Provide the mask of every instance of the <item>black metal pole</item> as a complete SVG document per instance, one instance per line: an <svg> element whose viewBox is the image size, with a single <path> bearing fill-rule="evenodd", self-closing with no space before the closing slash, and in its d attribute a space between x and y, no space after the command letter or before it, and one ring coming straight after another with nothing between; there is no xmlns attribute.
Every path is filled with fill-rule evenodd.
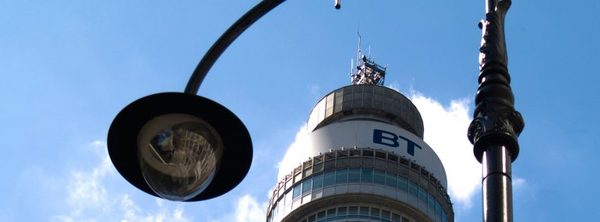
<svg viewBox="0 0 600 222"><path fill-rule="evenodd" d="M506 221L508 222L513 221L512 212L512 202L511 169L511 155L506 147L500 146L491 146L484 152L484 156L482 161L483 169L483 178L482 182L483 194L483 221Z"/></svg>
<svg viewBox="0 0 600 222"><path fill-rule="evenodd" d="M469 127L468 135L469 139L474 146L474 154L478 161L482 163L483 215L483 222L513 222L511 163L517 158L519 151L519 146L517 138L524 126L523 118L514 108L514 97L510 85L510 77L507 66L508 62L505 42L504 25L505 16L511 4L511 0L486 0L486 19L479 23L482 30L482 39L480 51L480 72L478 80L479 86L475 100L476 104L473 121Z"/></svg>

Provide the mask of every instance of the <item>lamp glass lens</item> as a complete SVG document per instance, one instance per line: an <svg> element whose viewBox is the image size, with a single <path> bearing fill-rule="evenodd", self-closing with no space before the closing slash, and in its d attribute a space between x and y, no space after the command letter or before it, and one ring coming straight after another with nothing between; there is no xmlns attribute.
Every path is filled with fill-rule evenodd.
<svg viewBox="0 0 600 222"><path fill-rule="evenodd" d="M157 195L166 199L181 201L189 200L203 191L211 182L218 169L222 154L223 147L221 139L215 129L203 120L186 114L170 114L165 116L158 117L152 120L142 129L138 146L140 164L143 176L150 187Z"/></svg>

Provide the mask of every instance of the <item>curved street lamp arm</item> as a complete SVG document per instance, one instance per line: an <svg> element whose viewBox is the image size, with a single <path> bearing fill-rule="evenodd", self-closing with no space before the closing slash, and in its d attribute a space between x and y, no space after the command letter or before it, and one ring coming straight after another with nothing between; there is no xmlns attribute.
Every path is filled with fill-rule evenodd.
<svg viewBox="0 0 600 222"><path fill-rule="evenodd" d="M286 0L263 0L241 17L230 27L220 37L211 47L201 60L192 74L188 82L184 92L190 94L196 94L202 82L210 69L219 57L236 38L255 22L274 8Z"/></svg>

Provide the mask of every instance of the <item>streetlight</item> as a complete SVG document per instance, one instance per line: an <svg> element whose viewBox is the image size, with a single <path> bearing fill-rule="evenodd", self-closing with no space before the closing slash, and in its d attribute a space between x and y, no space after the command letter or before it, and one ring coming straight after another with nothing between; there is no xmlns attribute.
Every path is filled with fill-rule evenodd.
<svg viewBox="0 0 600 222"><path fill-rule="evenodd" d="M199 87L205 76L221 54L240 34L261 17L285 0L264 0L250 10L233 24L213 45L201 60L191 76L184 93L159 93L144 97L133 102L120 111L111 124L108 135L107 144L109 155L118 172L128 181L139 189L149 194L170 200L183 201L198 201L217 197L229 191L239 184L249 170L252 159L252 144L248 131L239 118L225 107L209 99L196 95Z"/></svg>
<svg viewBox="0 0 600 222"><path fill-rule="evenodd" d="M263 0L236 21L213 45L204 56L194 71L183 93L161 93L148 96L135 101L123 109L117 116L111 125L108 137L108 147L110 156L117 170L132 184L147 193L167 199L185 201L196 201L212 198L223 194L234 188L245 176L250 166L252 155L252 145L246 128L236 116L224 107L206 98L195 95L202 81L212 66L228 46L245 30L269 11L281 4L285 0ZM483 164L483 177L484 221L512 221L512 188L510 163L516 159L519 149L517 138L524 126L522 117L514 108L514 98L510 85L504 34L504 19L512 0L486 0L486 19L479 23L483 33L480 51L480 72L474 119L469 128L468 137L473 144L475 157ZM340 0L334 0L335 9L340 9Z"/></svg>
<svg viewBox="0 0 600 222"><path fill-rule="evenodd" d="M252 145L248 131L242 123L232 112L215 102L202 97L184 93L159 93L136 100L121 111L112 122L108 135L107 144L110 157L117 170L133 185L149 194L171 200L186 201L196 201L212 198L228 192L242 180L249 169L252 158Z"/></svg>

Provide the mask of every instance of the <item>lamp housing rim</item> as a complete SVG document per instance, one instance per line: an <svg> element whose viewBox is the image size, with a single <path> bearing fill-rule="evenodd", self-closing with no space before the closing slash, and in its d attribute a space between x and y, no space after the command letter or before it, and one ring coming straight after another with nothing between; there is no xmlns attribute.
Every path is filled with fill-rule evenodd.
<svg viewBox="0 0 600 222"><path fill-rule="evenodd" d="M223 150L221 162L213 179L206 189L194 197L184 201L199 201L213 198L226 193L238 185L249 171L253 155L251 139L248 130L237 116L225 107L211 100L201 96L191 94L175 92L164 92L143 97L129 104L117 114L110 127L107 139L107 147L110 158L117 171L130 183L139 189L151 195L159 197L150 187L144 179L138 160L138 136L144 125L156 117L163 115L175 113L187 114L200 118L212 126L221 137L223 144Z"/></svg>

